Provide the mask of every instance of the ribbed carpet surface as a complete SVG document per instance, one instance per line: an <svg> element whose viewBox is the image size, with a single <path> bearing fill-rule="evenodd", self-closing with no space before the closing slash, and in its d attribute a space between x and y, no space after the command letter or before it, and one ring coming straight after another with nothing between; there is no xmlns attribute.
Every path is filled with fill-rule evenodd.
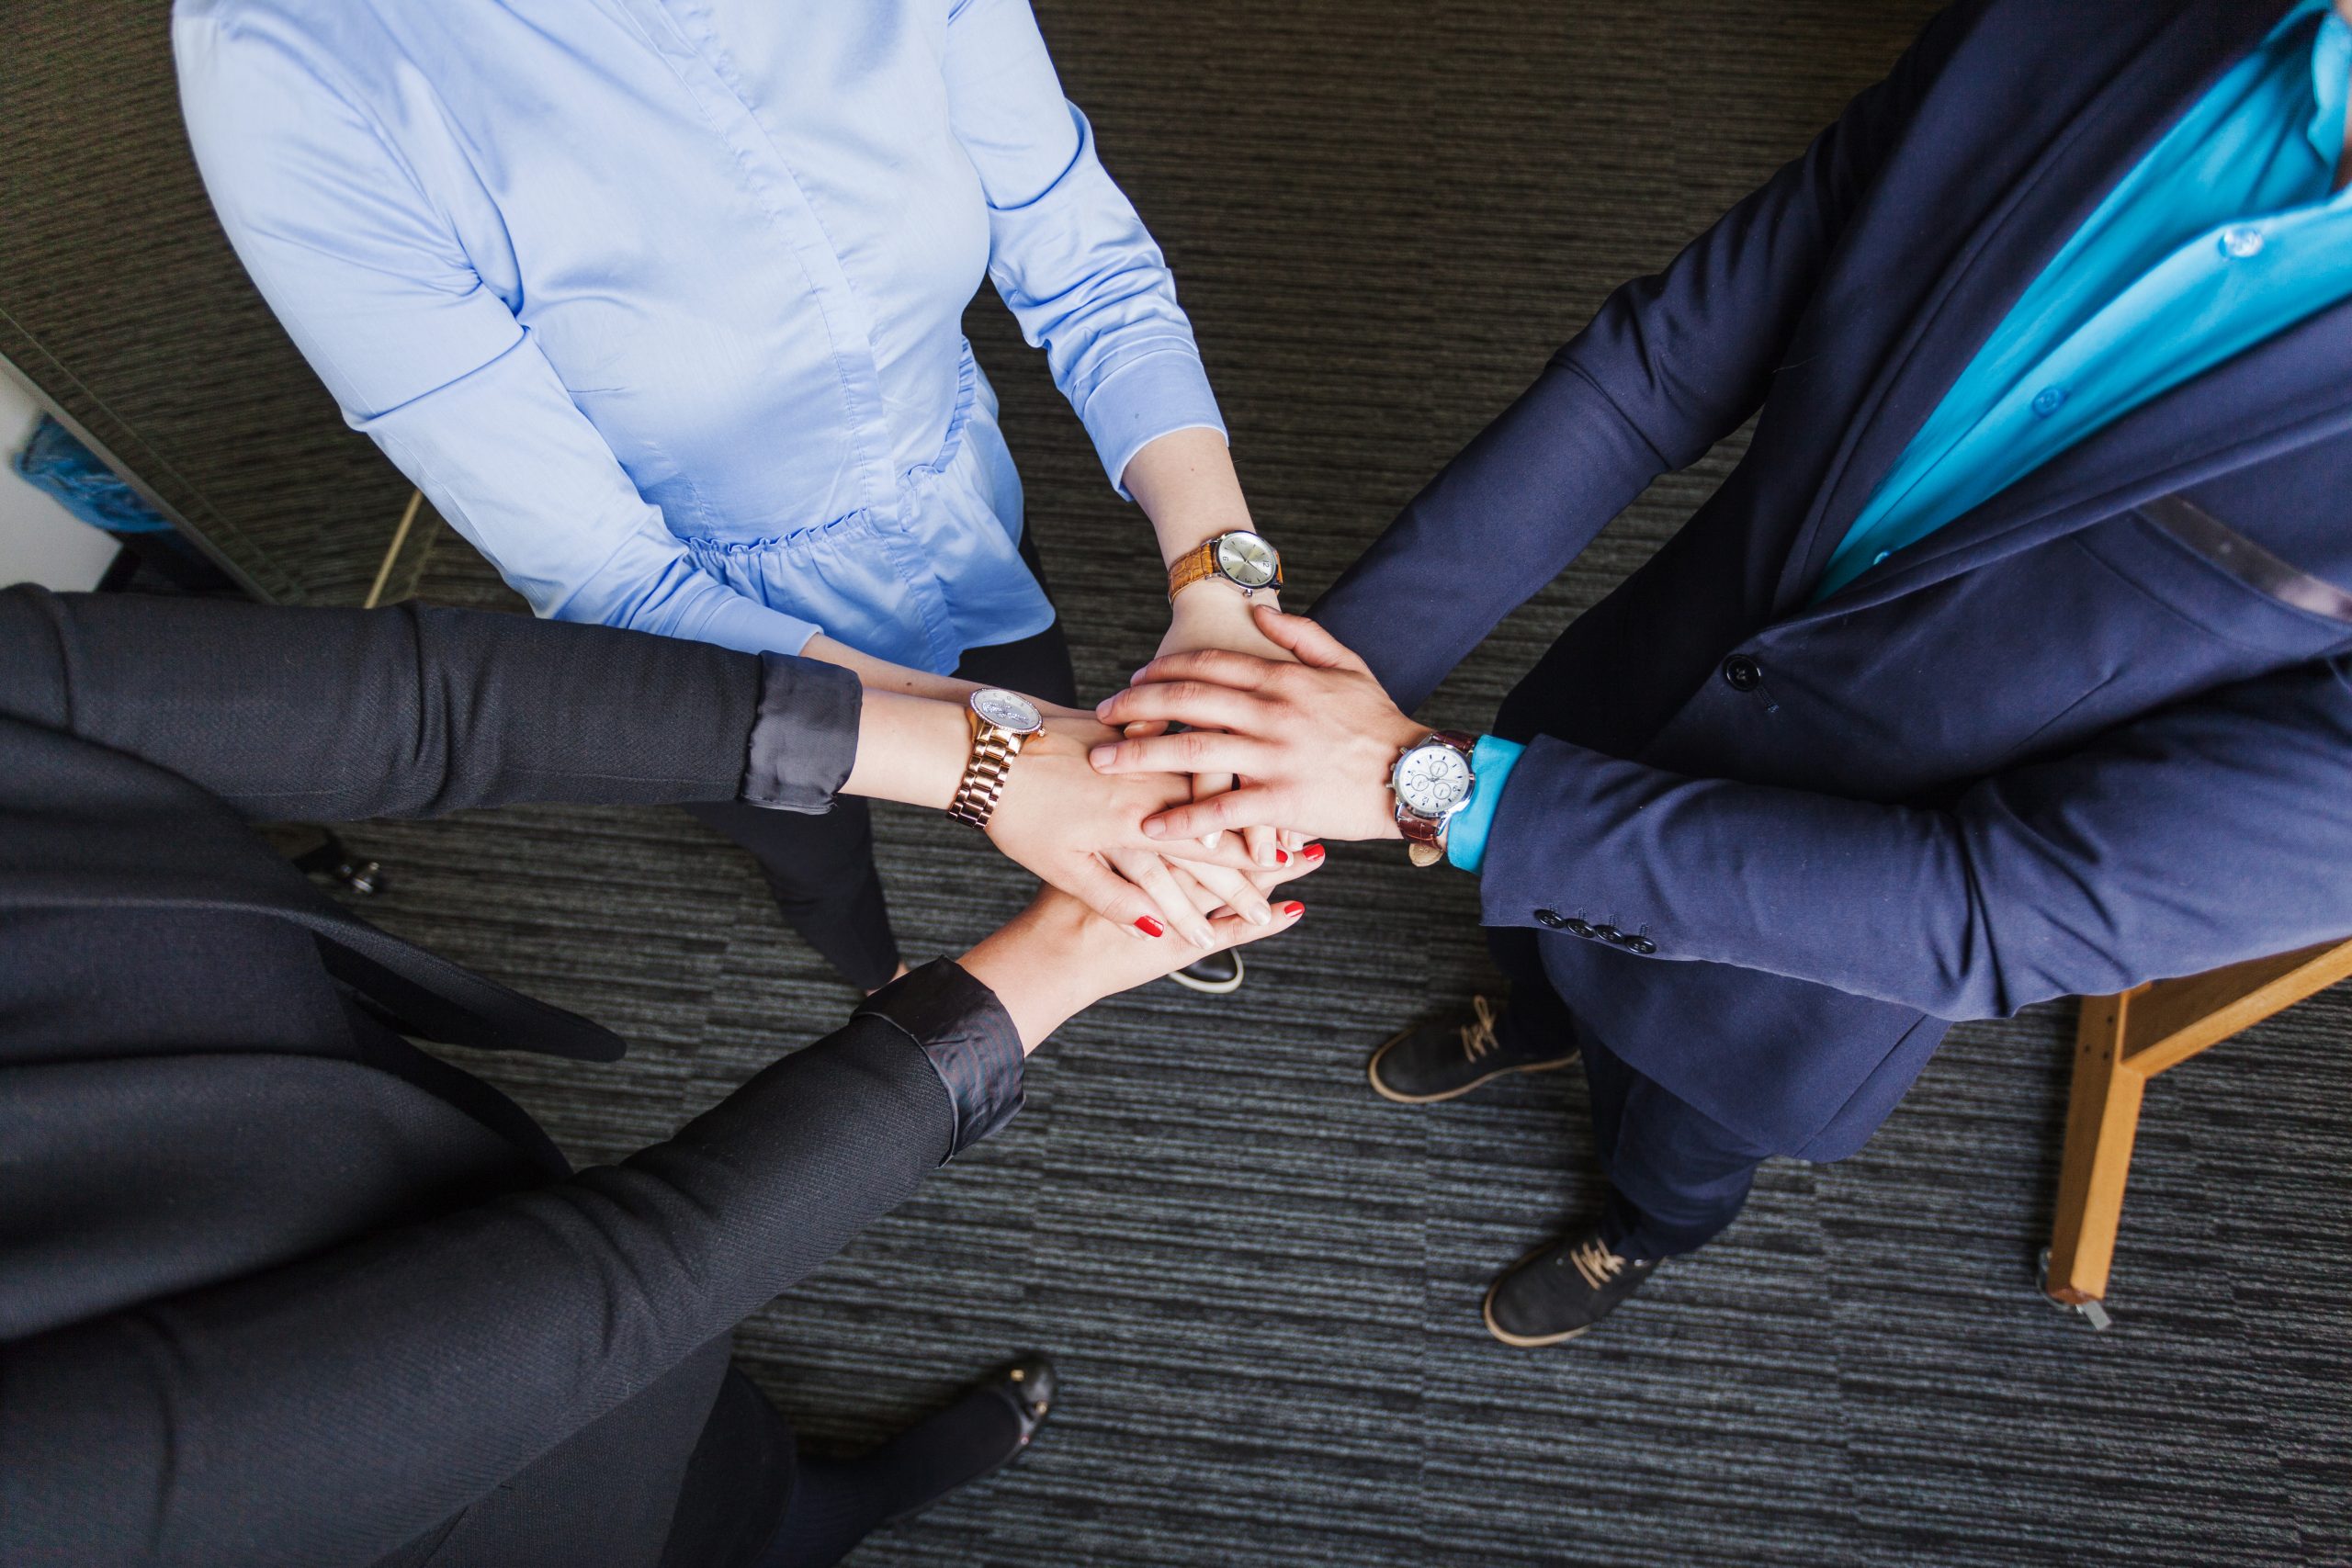
<svg viewBox="0 0 2352 1568"><path fill-rule="evenodd" d="M1308 884L1304 929L1251 953L1248 988L1227 1000L1153 986L1079 1020L1033 1062L1028 1111L742 1330L740 1355L820 1449L860 1446L1021 1348L1055 1354L1067 1391L1045 1438L1009 1472L862 1547L855 1564L1717 1564L2324 1563L2352 1561L2346 1177L2352 995L2339 987L2157 1081L2149 1094L2105 1336L2054 1310L2035 1291L2064 1111L2072 1009L1960 1029L1875 1142L1840 1167L1770 1166L1743 1220L1713 1248L1668 1268L1605 1330L1558 1352L1508 1351L1481 1329L1476 1304L1492 1272L1596 1207L1577 1076L1512 1079L1455 1105L1408 1111L1371 1096L1361 1066L1378 1039L1489 984L1468 879L1347 848ZM1928 8L1827 0L1419 6L1384 0L1125 7L1037 0L1068 85L1172 261L1220 391L1257 513L1311 598L1623 278L1657 265L1889 65ZM370 911L388 927L622 1030L634 1050L613 1067L457 1053L540 1115L581 1162L639 1148L843 1015L853 998L780 924L749 861L675 812L531 809L353 831L395 879ZM971 329L1001 389L1044 556L1091 687L1105 691L1152 649L1165 616L1144 523L1114 497L1039 364L985 295ZM1475 727L1551 637L1667 536L1737 455L1738 441L1651 493L1454 676L1426 716ZM910 956L958 951L1022 901L1019 875L944 819L886 810L881 863ZM425 569L426 597L497 603L482 565L445 538ZM340 584L361 573L341 561L291 577Z"/></svg>

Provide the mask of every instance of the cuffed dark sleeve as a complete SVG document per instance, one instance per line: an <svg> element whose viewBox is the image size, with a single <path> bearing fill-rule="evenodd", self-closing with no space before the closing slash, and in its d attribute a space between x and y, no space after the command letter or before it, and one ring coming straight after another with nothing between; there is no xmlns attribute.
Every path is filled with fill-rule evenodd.
<svg viewBox="0 0 2352 1568"><path fill-rule="evenodd" d="M757 716L749 738L741 799L761 807L806 814L826 813L852 771L855 757L862 706L862 685L851 671L818 660L770 652L763 655L763 685Z"/></svg>
<svg viewBox="0 0 2352 1568"><path fill-rule="evenodd" d="M1012 1021L992 991L951 960L940 959L916 970L876 993L854 1015L885 1021L905 1032L926 1055L946 1089L956 1118L950 1157L989 1135L1009 1121L1025 1104L1024 1055Z"/></svg>

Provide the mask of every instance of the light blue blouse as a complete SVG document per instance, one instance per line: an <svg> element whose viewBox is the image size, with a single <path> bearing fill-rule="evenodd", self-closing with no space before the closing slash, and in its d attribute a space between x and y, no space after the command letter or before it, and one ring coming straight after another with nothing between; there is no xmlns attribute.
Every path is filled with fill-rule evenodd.
<svg viewBox="0 0 2352 1568"><path fill-rule="evenodd" d="M818 629L875 656L944 672L967 648L1012 640L1050 625L1051 608L1017 554L1023 500L989 387L959 331L962 310L989 276L1082 420L1114 483L1144 444L1179 428L1224 428L1160 252L1098 159L1088 122L1065 98L1025 0L176 0L173 26L185 110L200 169L232 243L278 317L343 408L543 615L650 630L748 650L797 651Z"/></svg>

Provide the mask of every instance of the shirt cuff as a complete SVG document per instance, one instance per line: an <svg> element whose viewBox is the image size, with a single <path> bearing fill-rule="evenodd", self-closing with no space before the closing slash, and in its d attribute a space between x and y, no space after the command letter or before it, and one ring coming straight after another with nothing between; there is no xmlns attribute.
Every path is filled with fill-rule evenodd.
<svg viewBox="0 0 2352 1568"><path fill-rule="evenodd" d="M1487 841L1508 778L1525 750L1523 745L1489 735L1478 738L1470 761L1476 784L1469 804L1455 816L1447 832L1447 858L1453 866L1475 874L1482 872Z"/></svg>
<svg viewBox="0 0 2352 1568"><path fill-rule="evenodd" d="M758 714L749 736L745 772L739 798L757 806L805 814L828 812L854 764L862 709L862 685L854 672L833 664L770 652L762 654L763 679Z"/></svg>
<svg viewBox="0 0 2352 1568"><path fill-rule="evenodd" d="M956 1123L948 1158L997 1131L1025 1104L1024 1056L1016 1027L992 991L951 960L939 959L913 971L880 990L858 1009L855 1016L871 1016L896 1025L925 1054L949 1094Z"/></svg>
<svg viewBox="0 0 2352 1568"><path fill-rule="evenodd" d="M1144 446L1163 435L1187 428L1209 428L1226 437L1227 428L1198 354L1188 344L1171 344L1125 363L1104 378L1087 398L1082 419L1110 479L1123 499L1133 500L1123 481L1127 466Z"/></svg>

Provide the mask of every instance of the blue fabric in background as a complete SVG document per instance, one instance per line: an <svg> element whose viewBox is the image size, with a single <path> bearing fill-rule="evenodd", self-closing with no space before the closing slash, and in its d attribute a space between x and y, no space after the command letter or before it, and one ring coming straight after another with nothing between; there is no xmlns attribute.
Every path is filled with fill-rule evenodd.
<svg viewBox="0 0 2352 1568"><path fill-rule="evenodd" d="M118 535L172 533L173 525L140 498L132 489L53 417L43 415L25 446L12 459L13 470L33 487L51 496L73 515L102 530Z"/></svg>

